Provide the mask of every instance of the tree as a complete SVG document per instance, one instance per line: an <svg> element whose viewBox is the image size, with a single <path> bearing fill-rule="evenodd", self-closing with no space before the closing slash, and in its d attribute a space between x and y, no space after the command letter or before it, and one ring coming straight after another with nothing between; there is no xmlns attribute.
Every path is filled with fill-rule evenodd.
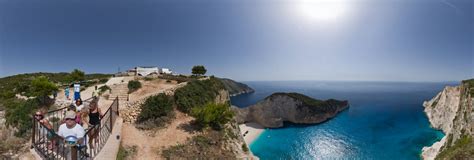
<svg viewBox="0 0 474 160"><path fill-rule="evenodd" d="M222 129L225 124L231 120L234 114L230 109L230 106L227 104L221 104L209 103L201 107L196 107L192 109L192 114L196 119L197 124L202 127L210 127L216 130L218 130Z"/></svg>
<svg viewBox="0 0 474 160"><path fill-rule="evenodd" d="M194 66L192 69L192 74L197 75L205 75L207 71L204 66L200 65L196 65L198 66Z"/></svg>
<svg viewBox="0 0 474 160"><path fill-rule="evenodd" d="M85 79L85 73L82 71L78 69L74 69L70 74L69 77L69 81L73 82L77 82L84 81Z"/></svg>
<svg viewBox="0 0 474 160"><path fill-rule="evenodd" d="M50 97L47 97L52 94L54 93L52 92L58 91L58 87L53 83L48 80L49 79L44 76L39 76L32 80L31 85L31 91L32 95L36 97L40 100L42 104L46 104L46 100Z"/></svg>

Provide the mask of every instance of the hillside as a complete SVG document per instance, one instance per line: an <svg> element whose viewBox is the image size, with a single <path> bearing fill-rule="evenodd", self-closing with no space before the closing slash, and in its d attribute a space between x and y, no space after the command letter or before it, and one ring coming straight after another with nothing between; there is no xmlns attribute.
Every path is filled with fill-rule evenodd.
<svg viewBox="0 0 474 160"><path fill-rule="evenodd" d="M237 124L233 118L224 116L230 111L229 100L229 94L220 80L211 76L210 78L198 80L190 80L186 82L177 84L173 83L174 87L166 89L160 91L173 99L173 109L168 111L164 114L159 110L155 110L150 108L145 108L148 99L154 97L149 94L143 94L146 88L142 88L136 91L142 95L137 101L131 101L126 104L127 107L120 111L125 120L124 128L122 130L123 134L122 143L124 152L135 152L125 159L236 159L243 157L249 157L249 152L243 151L244 142ZM222 106L225 112L208 107L213 104ZM141 115L151 115L147 121L140 120ZM152 83L155 81L142 81L145 87L148 83ZM206 110L199 114L197 110ZM161 116L154 116L156 113L161 113ZM147 109L146 114L142 111ZM204 120L202 116L207 117Z"/></svg>
<svg viewBox="0 0 474 160"><path fill-rule="evenodd" d="M249 93L254 92L254 89L250 88L248 85L238 82L235 81L230 79L224 78L220 78L220 80L224 86L227 91L228 91L231 96L235 96L241 94Z"/></svg>
<svg viewBox="0 0 474 160"><path fill-rule="evenodd" d="M66 84L70 81L69 77L71 73L53 73L39 72L37 73L29 73L21 74L0 78L0 111L3 108L1 102L14 97L16 93L25 96L30 96L29 91L31 82L35 77L44 76L48 78L52 82L59 84ZM113 75L107 74L85 74L84 77L85 81L82 83L86 86L100 81L105 81Z"/></svg>

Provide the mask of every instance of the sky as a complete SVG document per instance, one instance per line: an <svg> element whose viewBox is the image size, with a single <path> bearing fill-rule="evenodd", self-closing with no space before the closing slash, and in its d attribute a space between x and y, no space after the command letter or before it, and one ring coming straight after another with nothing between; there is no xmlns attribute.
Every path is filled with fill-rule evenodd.
<svg viewBox="0 0 474 160"><path fill-rule="evenodd" d="M457 81L474 77L474 1L470 0L273 0L92 0L0 0L0 77L31 72L69 72L77 68L89 73L113 73L137 66L154 66L170 68L176 73L189 74L193 65L204 65L208 71L208 75L231 78L239 81L284 80L403 81Z"/></svg>

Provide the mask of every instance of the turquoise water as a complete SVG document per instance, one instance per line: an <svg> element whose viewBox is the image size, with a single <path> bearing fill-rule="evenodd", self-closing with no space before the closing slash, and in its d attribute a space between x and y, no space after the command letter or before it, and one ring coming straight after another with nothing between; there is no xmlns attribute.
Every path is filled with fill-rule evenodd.
<svg viewBox="0 0 474 160"><path fill-rule="evenodd" d="M284 159L395 159L420 159L419 155L423 146L428 146L439 140L444 136L442 132L430 128L429 122L423 111L422 102L430 99L447 85L456 85L456 83L420 83L376 82L331 82L309 81L292 81L287 82L244 82L256 90L254 93L231 97L232 104L242 108L255 103L274 92L299 92L318 99L327 99L332 98L344 100L349 100L350 108L344 111L334 118L324 123L315 125L301 125L286 123L284 128L274 129L268 129L259 136L250 146L251 151L263 160Z"/></svg>

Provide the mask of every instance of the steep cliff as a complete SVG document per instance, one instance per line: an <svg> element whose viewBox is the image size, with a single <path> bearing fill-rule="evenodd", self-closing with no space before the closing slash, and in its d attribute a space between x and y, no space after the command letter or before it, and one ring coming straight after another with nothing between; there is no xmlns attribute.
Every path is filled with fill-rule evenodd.
<svg viewBox="0 0 474 160"><path fill-rule="evenodd" d="M340 101L331 99L325 101L317 100L307 96L297 93L274 93L256 104L242 109L234 108L237 113L236 118L239 123L255 122L265 127L273 128L282 127L284 122L288 121L293 123L310 124L320 123L328 119L333 117L342 110L346 109L349 105L347 101Z"/></svg>
<svg viewBox="0 0 474 160"><path fill-rule="evenodd" d="M445 133L445 137L443 137L441 141L437 142L429 147L424 147L422 154L423 159L469 159L469 158L473 159L474 155L474 144L473 140L474 134L474 107L473 109L474 80L465 80L461 85L453 87L447 87L432 99L432 100L424 102L425 112L433 128L439 129Z"/></svg>
<svg viewBox="0 0 474 160"><path fill-rule="evenodd" d="M255 91L247 85L242 83L237 82L233 80L224 78L219 78L220 80L223 84L226 90L229 92L230 96L235 96L241 94L250 93Z"/></svg>

